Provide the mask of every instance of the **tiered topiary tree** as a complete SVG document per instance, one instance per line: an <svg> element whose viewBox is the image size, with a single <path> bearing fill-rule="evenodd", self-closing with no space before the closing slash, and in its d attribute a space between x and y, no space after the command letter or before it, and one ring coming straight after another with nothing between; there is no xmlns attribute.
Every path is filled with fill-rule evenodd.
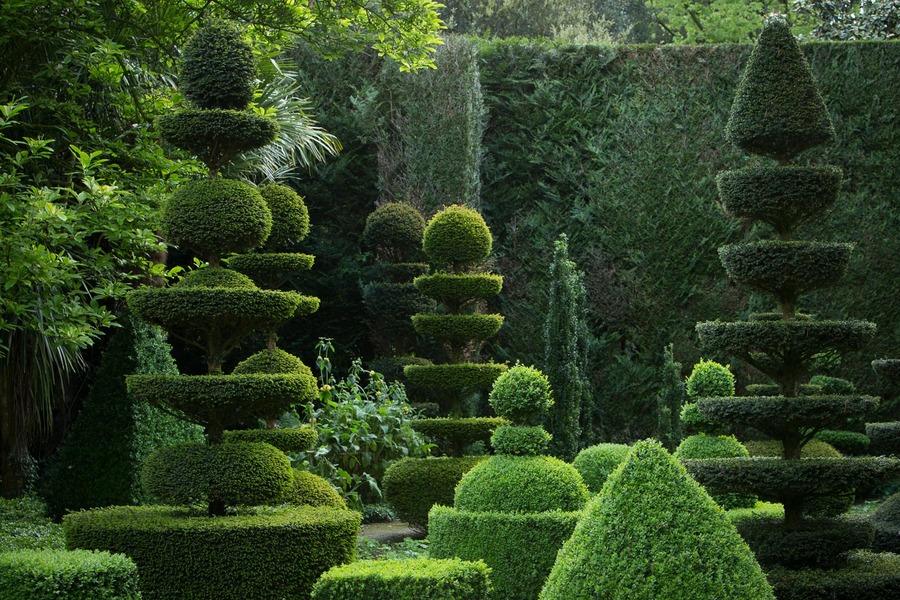
<svg viewBox="0 0 900 600"><path fill-rule="evenodd" d="M179 186L164 209L163 220L167 240L193 251L210 266L191 272L171 288L143 288L132 293L127 301L136 316L162 327L204 353L208 367L208 376L136 375L127 378L131 394L204 427L206 443L173 446L154 453L144 467L143 481L149 492L167 504L183 506L117 507L71 515L64 521L68 547L125 552L139 565L143 598L171 597L175 590L186 597L258 599L307 596L316 578L329 567L353 559L360 515L340 508L289 506L261 510L253 506L293 502L309 482L296 475L282 449L310 443L309 435L270 430L227 435L226 429L257 420L271 421L293 403L312 402L316 397L316 380L299 359L273 348L244 362L239 374L223 375L223 362L244 336L256 330L271 332L282 321L316 311L318 299L296 293L260 289L247 275L221 267L223 258L264 245L273 230L273 213L262 194L252 185L218 177L218 170L238 153L271 142L277 130L271 121L248 110L255 77L255 60L250 47L235 27L219 22L201 29L187 47L180 86L191 106L160 121L164 138L198 156L209 168L210 177ZM290 197L278 206L287 206L289 236L297 232L297 203ZM287 260L276 260L274 269L251 269L255 272L285 270ZM208 517L190 507L203 506ZM284 197L284 190L269 188Z"/></svg>
<svg viewBox="0 0 900 600"><path fill-rule="evenodd" d="M717 179L722 203L731 216L770 225L778 239L723 246L718 252L730 278L754 291L774 296L778 309L776 313L758 314L743 322L707 322L696 325L702 344L710 350L742 359L777 383L780 395L701 398L696 406L707 419L734 426L753 427L783 444L783 458L721 459L688 462L688 470L705 486L718 492L749 493L784 505L784 521L756 520L742 522L741 531L764 565L833 568L844 564L847 551L870 545L873 531L851 521L808 518L808 505L815 499L845 494L847 490L866 488L900 472L900 461L885 459L816 458L800 460L802 450L818 430L835 427L874 408L878 399L862 395L805 395L801 386L816 368L820 357L858 350L874 335L875 325L870 322L817 320L798 311L801 295L837 284L847 267L852 245L793 240L798 226L822 214L836 200L842 175L836 167L793 164L797 154L834 138L832 123L806 62L785 20L776 16L766 24L740 82L726 132L728 139L747 152L778 161L776 166L763 165L722 173ZM781 597L801 597L787 577L775 591Z"/></svg>
<svg viewBox="0 0 900 600"><path fill-rule="evenodd" d="M482 559L490 568L496 597L512 600L535 599L556 558L557 551L571 534L589 497L589 492L577 470L573 466L553 457L544 455L551 437L540 424L553 402L547 377L537 369L518 365L503 374L496 380L490 395L490 402L496 412L512 424L497 427L490 441L497 454L478 464L463 476L455 492L454 507L434 506L429 515L429 553L436 558Z"/></svg>

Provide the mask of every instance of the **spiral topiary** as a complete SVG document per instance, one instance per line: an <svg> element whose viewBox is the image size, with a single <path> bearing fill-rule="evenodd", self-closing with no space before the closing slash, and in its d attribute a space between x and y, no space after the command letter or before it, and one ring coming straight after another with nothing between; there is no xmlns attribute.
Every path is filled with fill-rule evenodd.
<svg viewBox="0 0 900 600"><path fill-rule="evenodd" d="M490 231L482 216L476 210L458 205L450 205L434 215L425 228L423 239L423 249L429 259L439 267L454 270L465 270L486 260L492 250L492 239Z"/></svg>
<svg viewBox="0 0 900 600"><path fill-rule="evenodd" d="M179 87L189 101L202 108L245 110L253 97L254 81L257 76L256 61L251 47L243 38L241 31L234 25L224 22L215 22L202 28L193 36L184 49Z"/></svg>

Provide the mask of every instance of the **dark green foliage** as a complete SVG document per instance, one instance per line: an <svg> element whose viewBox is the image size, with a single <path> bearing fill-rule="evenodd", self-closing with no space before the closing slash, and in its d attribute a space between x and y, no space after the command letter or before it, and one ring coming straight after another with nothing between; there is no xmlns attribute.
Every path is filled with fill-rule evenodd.
<svg viewBox="0 0 900 600"><path fill-rule="evenodd" d="M580 474L588 489L593 495L600 492L609 475L624 461L631 449L629 446L622 444L600 443L581 450L575 458L573 465Z"/></svg>
<svg viewBox="0 0 900 600"><path fill-rule="evenodd" d="M315 585L311 598L315 600L372 600L378 598L397 600L488 600L491 587L489 583L490 569L482 562L472 562L455 559L423 559L400 559L376 561L360 561L347 565L333 568L325 573Z"/></svg>
<svg viewBox="0 0 900 600"><path fill-rule="evenodd" d="M266 253L238 254L227 259L228 267L251 277L257 285L268 287L273 283L297 273L310 270L316 260L313 255L297 253Z"/></svg>
<svg viewBox="0 0 900 600"><path fill-rule="evenodd" d="M546 317L543 324L543 360L542 367L555 394L555 402L550 408L545 425L551 436L550 453L565 460L572 460L580 448L593 438L593 430L591 405L593 401L591 386L588 376L592 338L587 322L586 293L584 285L584 275L569 258L568 239L563 233L554 245L554 252L548 275L550 284Z"/></svg>
<svg viewBox="0 0 900 600"><path fill-rule="evenodd" d="M494 589L492 597L510 600L534 600L552 567L559 549L570 536L582 512L550 512L526 514L487 512L469 512L436 505L429 515L429 555L436 558L461 558L465 560L483 560L491 569L490 579Z"/></svg>
<svg viewBox="0 0 900 600"><path fill-rule="evenodd" d="M461 456L466 447L477 442L489 443L492 435L497 428L508 423L505 419L499 418L477 417L479 418L436 418L415 420L410 423L413 429L427 437L431 441L436 444L438 452L451 456Z"/></svg>
<svg viewBox="0 0 900 600"><path fill-rule="evenodd" d="M62 598L69 600L139 600L141 595L138 589L138 569L127 556L81 550L23 550L10 553L0 553L0 597L12 600L58 600Z"/></svg>
<svg viewBox="0 0 900 600"><path fill-rule="evenodd" d="M753 550L760 564L767 566L780 565L792 568L817 567L822 568L833 568L842 566L847 562L843 554L849 550L870 548L873 538L873 526L857 519L838 519L806 521L794 528L786 528L781 519L761 518L751 518L736 523L739 532Z"/></svg>
<svg viewBox="0 0 900 600"><path fill-rule="evenodd" d="M757 167L723 172L716 177L719 196L723 206L729 215L736 218L760 221L772 226L778 235L788 235L804 222L820 215L835 203L842 181L842 170L833 166L810 166Z"/></svg>
<svg viewBox="0 0 900 600"><path fill-rule="evenodd" d="M227 443L238 442L261 442L266 443L286 453L299 452L304 452L314 447L318 436L314 428L308 426L303 426L296 428L252 429L243 430L224 431L223 442Z"/></svg>
<svg viewBox="0 0 900 600"><path fill-rule="evenodd" d="M303 363L301 359L288 353L280 348L265 349L254 354L237 364L231 373L235 375L246 374L295 374L312 375L311 369Z"/></svg>
<svg viewBox="0 0 900 600"><path fill-rule="evenodd" d="M95 377L93 387L65 443L49 469L43 491L51 515L58 519L67 511L103 506L140 503L147 500L140 483L141 464L157 448L179 442L196 441L200 434L198 429L140 401L127 392L124 376L128 374L177 374L164 333L158 329L125 316L121 321L123 327L112 336Z"/></svg>
<svg viewBox="0 0 900 600"><path fill-rule="evenodd" d="M257 288L253 281L245 275L229 269L215 268L201 268L189 272L176 283L175 287L182 289L215 288L242 289L249 289L253 290Z"/></svg>
<svg viewBox="0 0 900 600"><path fill-rule="evenodd" d="M681 373L682 365L674 359L673 344L668 344L663 351L663 363L660 373L662 387L656 398L657 420L658 421L656 439L660 440L668 451L673 451L685 436L685 424L682 419L682 413L685 405L686 393L686 385Z"/></svg>
<svg viewBox="0 0 900 600"><path fill-rule="evenodd" d="M539 423L552 405L553 400L548 377L536 368L518 364L500 375L494 383L489 396L489 401L496 414L508 420L514 425L533 425Z"/></svg>
<svg viewBox="0 0 900 600"><path fill-rule="evenodd" d="M856 432L839 430L823 430L816 433L814 438L822 441L832 446L843 455L856 456L867 454L870 444L870 439L864 434Z"/></svg>
<svg viewBox="0 0 900 600"><path fill-rule="evenodd" d="M875 535L873 545L874 550L880 552L891 552L900 554L900 493L895 493L884 501L871 516L870 519L875 528Z"/></svg>
<svg viewBox="0 0 900 600"><path fill-rule="evenodd" d="M773 294L777 300L795 301L799 294L835 285L845 276L853 244L795 241L762 241L762 242L726 245L719 248L719 257L730 277L754 290Z"/></svg>
<svg viewBox="0 0 900 600"><path fill-rule="evenodd" d="M464 474L487 458L483 456L469 456L467 457L450 457L415 459L410 458L398 460L388 468L383 477L382 484L386 498L395 509L400 519L406 521L412 526L423 529L427 528L429 510L436 504L447 506L453 505L455 488Z"/></svg>
<svg viewBox="0 0 900 600"><path fill-rule="evenodd" d="M512 426L506 425L496 428L490 440L491 446L497 454L520 456L534 456L546 453L552 436L541 426L528 427L524 426Z"/></svg>
<svg viewBox="0 0 900 600"><path fill-rule="evenodd" d="M186 418L211 430L220 431L255 418L266 420L278 417L289 406L296 403L311 402L316 396L316 383L314 377L298 374L254 374L250 375L168 376L137 375L128 377L128 390L137 398L156 406L168 407L182 412Z"/></svg>
<svg viewBox="0 0 900 600"><path fill-rule="evenodd" d="M194 155L210 169L211 173L215 174L238 154L256 149L266 145L275 140L279 129L277 124L274 120L251 112L214 109L185 109L175 113L159 117L157 123L161 136L171 144Z"/></svg>
<svg viewBox="0 0 900 600"><path fill-rule="evenodd" d="M693 368L686 381L685 392L693 400L703 397L720 397L733 396L735 392L735 379L729 368L714 361L701 359Z"/></svg>
<svg viewBox="0 0 900 600"><path fill-rule="evenodd" d="M684 439L673 454L678 460L695 459L722 458L737 458L750 456L746 447L733 436L713 436L701 434L690 436ZM749 494L712 494L713 499L726 510L741 508L752 508L757 502L756 496Z"/></svg>
<svg viewBox="0 0 900 600"><path fill-rule="evenodd" d="M466 274L434 273L436 274L417 276L413 283L421 293L438 301L447 306L461 307L475 300L494 298L502 290L503 276L495 274Z"/></svg>
<svg viewBox="0 0 900 600"><path fill-rule="evenodd" d="M503 323L503 316L498 314L467 314L463 315L443 314L414 314L412 318L413 325L417 332L427 337L456 346L465 345L469 340L478 342L488 339L498 332Z"/></svg>
<svg viewBox="0 0 900 600"><path fill-rule="evenodd" d="M900 557L890 554L875 554L870 552L860 551L850 553L847 566L839 569L826 569L792 570L781 568L774 568L766 574L779 600L882 600L900 595Z"/></svg>
<svg viewBox="0 0 900 600"><path fill-rule="evenodd" d="M148 493L169 505L188 505L218 501L230 506L247 505L280 504L288 498L293 482L293 476L289 459L283 452L268 444L235 441L227 444L181 444L160 449L150 456L144 465L142 476L143 485Z"/></svg>
<svg viewBox="0 0 900 600"><path fill-rule="evenodd" d="M833 377L822 375L816 375L810 378L809 385L817 387L819 391L815 392L803 392L801 384L801 393L820 393L828 395L852 395L857 393L856 386L851 382L843 378Z"/></svg>
<svg viewBox="0 0 900 600"><path fill-rule="evenodd" d="M362 290L364 304L371 317L375 334L385 351L395 351L401 349L409 349L405 339L415 335L411 317L419 313L435 310L434 303L421 295L412 283L396 283L374 281L363 285Z"/></svg>
<svg viewBox="0 0 900 600"><path fill-rule="evenodd" d="M503 373L509 368L504 364L492 363L458 363L456 364L419 365L407 365L404 369L404 374L412 383L426 388L458 390L475 390L487 388Z"/></svg>
<svg viewBox="0 0 900 600"><path fill-rule="evenodd" d="M205 260L214 261L227 254L249 250L263 243L269 235L272 225L272 215L257 189L245 182L214 178L181 184L169 199L164 208L162 217L163 227L168 242L192 250Z"/></svg>
<svg viewBox="0 0 900 600"><path fill-rule="evenodd" d="M783 444L778 440L752 440L743 444L750 456L765 457L778 457L782 456L783 450ZM801 451L801 458L840 458L843 454L828 443L819 439L813 439L804 445ZM697 456L692 458L705 458Z"/></svg>
<svg viewBox="0 0 900 600"><path fill-rule="evenodd" d="M301 196L289 187L279 184L261 185L258 190L268 206L272 215L273 223L271 231L263 247L264 252L277 251L302 240L308 235L310 228L310 222L308 210Z"/></svg>
<svg viewBox="0 0 900 600"><path fill-rule="evenodd" d="M746 396L777 396L781 394L781 387L777 384L766 384L756 383L745 386ZM823 388L819 385L805 384L800 384L798 387L799 394L804 396L821 394Z"/></svg>
<svg viewBox="0 0 900 600"><path fill-rule="evenodd" d="M872 361L872 367L876 373L892 382L900 382L900 359L880 359Z"/></svg>
<svg viewBox="0 0 900 600"><path fill-rule="evenodd" d="M440 268L448 268L455 271L467 269L483 262L490 255L492 247L492 236L481 214L476 210L458 205L451 205L438 212L426 225L423 240L423 250L432 262Z"/></svg>
<svg viewBox="0 0 900 600"><path fill-rule="evenodd" d="M422 240L425 228L425 221L420 211L407 202L392 202L381 205L367 217L362 237L363 244L374 251L379 258L396 262L414 259L421 253Z"/></svg>
<svg viewBox="0 0 900 600"><path fill-rule="evenodd" d="M870 453L877 455L891 454L900 455L900 422L890 422L886 423L866 423L866 434L870 440Z"/></svg>
<svg viewBox="0 0 900 600"><path fill-rule="evenodd" d="M534 513L558 510L568 512L581 510L589 497L589 493L577 471L572 466L553 457L543 456L514 456L496 455L479 464L465 474L456 488L454 503L454 508L461 511L486 512Z"/></svg>
<svg viewBox="0 0 900 600"><path fill-rule="evenodd" d="M394 263L380 262L373 266L371 271L373 279L383 279L395 283L407 283L420 276L427 274L431 267L426 263Z"/></svg>
<svg viewBox="0 0 900 600"><path fill-rule="evenodd" d="M330 567L352 561L354 557L361 516L357 512L321 507L286 507L259 509L258 512L213 519L195 516L170 507L116 507L68 515L64 521L68 548L98 549L126 554L139 566L142 600L170 599L173 589L186 597L232 600L268 599L285 597L306 598L320 575Z"/></svg>
<svg viewBox="0 0 900 600"><path fill-rule="evenodd" d="M726 128L726 138L740 148L751 153L769 156L784 161L807 149L832 140L836 136L832 122L809 66L783 16L770 19L757 41L737 88L729 122Z"/></svg>
<svg viewBox="0 0 900 600"><path fill-rule="evenodd" d="M335 490L327 480L320 476L303 470L293 469L293 487L287 499L288 503L297 505L322 506L345 510L347 509L347 504L340 494Z"/></svg>
<svg viewBox="0 0 900 600"><path fill-rule="evenodd" d="M243 38L241 31L232 24L224 22L216 22L203 27L196 32L184 49L179 87L183 94L196 105L207 109L218 108L240 110L246 109L253 96L254 85L257 74L256 62L251 46Z"/></svg>
<svg viewBox="0 0 900 600"><path fill-rule="evenodd" d="M600 597L636 600L665 598L694 599L722 598L756 600L774 597L756 561L723 512L657 441L637 443L623 465L611 475L602 492L587 505L585 515L561 550L540 596L541 600L587 600Z"/></svg>

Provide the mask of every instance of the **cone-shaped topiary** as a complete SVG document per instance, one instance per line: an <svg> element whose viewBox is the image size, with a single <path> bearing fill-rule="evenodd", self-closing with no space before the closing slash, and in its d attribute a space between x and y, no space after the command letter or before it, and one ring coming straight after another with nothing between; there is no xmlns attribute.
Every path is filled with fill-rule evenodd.
<svg viewBox="0 0 900 600"><path fill-rule="evenodd" d="M186 97L197 106L207 109L221 109L244 110L252 99L257 69L252 49L235 25L225 22L216 22L201 28L191 39L184 49L179 86Z"/></svg>
<svg viewBox="0 0 900 600"><path fill-rule="evenodd" d="M760 600L775 598L754 556L719 507L658 442L645 441L636 444L626 461L610 476L601 493L587 505L585 515L561 550L540 596L541 600L592 600L596 598L631 600L655 600L666 598L685 600L743 599Z"/></svg>

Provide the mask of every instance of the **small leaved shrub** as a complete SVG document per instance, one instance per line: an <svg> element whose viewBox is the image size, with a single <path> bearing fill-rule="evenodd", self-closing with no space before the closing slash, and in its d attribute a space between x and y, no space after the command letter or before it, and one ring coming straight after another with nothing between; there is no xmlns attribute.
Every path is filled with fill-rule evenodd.
<svg viewBox="0 0 900 600"><path fill-rule="evenodd" d="M594 494L599 493L610 473L624 461L630 451L630 447L623 444L601 443L581 450L574 460L573 465L580 474L590 492Z"/></svg>
<svg viewBox="0 0 900 600"><path fill-rule="evenodd" d="M870 439L864 434L851 431L837 430L822 430L815 434L814 439L822 441L829 444L842 454L850 456L858 456L867 454L870 444Z"/></svg>
<svg viewBox="0 0 900 600"><path fill-rule="evenodd" d="M686 392L692 400L703 397L716 397L735 396L735 379L728 367L711 360L702 360L695 364L691 373L686 380Z"/></svg>
<svg viewBox="0 0 900 600"><path fill-rule="evenodd" d="M342 509L346 509L347 505L342 496L333 488L329 482L322 477L302 470L293 469L293 488L288 498L289 503L298 505L321 506Z"/></svg>
<svg viewBox="0 0 900 600"><path fill-rule="evenodd" d="M12 499L0 498L0 553L29 549L62 549L66 546L61 527L46 516L47 508L41 500L35 496L30 495Z"/></svg>
<svg viewBox="0 0 900 600"><path fill-rule="evenodd" d="M491 438L491 445L497 454L521 456L533 456L545 453L552 436L541 426L528 427L524 426L513 426L505 425L497 428Z"/></svg>
<svg viewBox="0 0 900 600"><path fill-rule="evenodd" d="M138 587L138 572L135 563L125 555L83 550L23 550L15 552L0 553L0 598L12 600L129 600L140 600L141 596Z"/></svg>
<svg viewBox="0 0 900 600"><path fill-rule="evenodd" d="M537 425L553 403L552 395L549 382L546 375L536 368L518 364L496 378L489 396L489 401L495 412L500 416L507 419L514 425Z"/></svg>
<svg viewBox="0 0 900 600"><path fill-rule="evenodd" d="M476 210L458 205L452 205L440 211L427 223L423 236L423 250L432 262L440 268L449 268L453 270L464 269L481 263L489 256L492 248L492 235L483 218Z"/></svg>
<svg viewBox="0 0 900 600"><path fill-rule="evenodd" d="M421 213L411 204L403 202L392 202L381 205L368 215L362 237L364 245L375 251L379 258L396 262L414 259L421 249L423 236L425 228L425 220Z"/></svg>

